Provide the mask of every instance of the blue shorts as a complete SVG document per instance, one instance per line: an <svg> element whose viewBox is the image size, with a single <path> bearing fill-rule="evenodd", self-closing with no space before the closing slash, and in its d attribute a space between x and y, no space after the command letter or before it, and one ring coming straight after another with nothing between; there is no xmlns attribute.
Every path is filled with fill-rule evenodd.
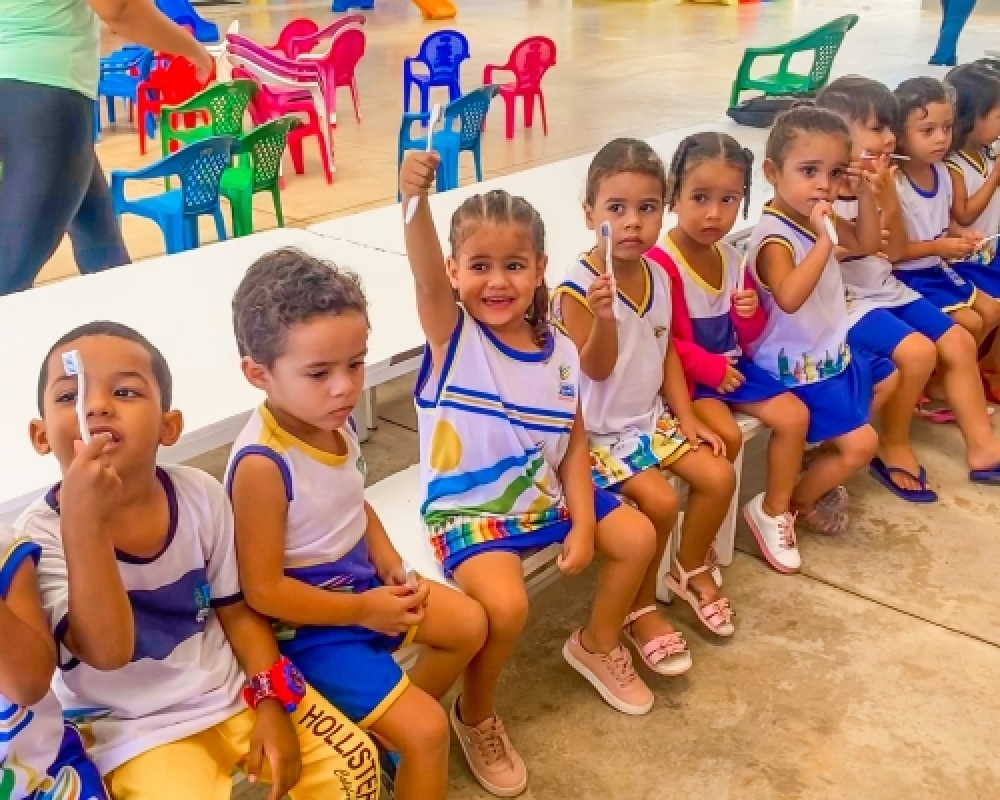
<svg viewBox="0 0 1000 800"><path fill-rule="evenodd" d="M456 568L467 559L483 553L495 551L519 553L529 550L538 550L553 544L562 542L572 529L572 522L569 518L549 524L532 532L470 545L445 558L443 567L447 575L451 576ZM598 522L621 506L621 500L611 491L595 488L595 514Z"/></svg>
<svg viewBox="0 0 1000 800"><path fill-rule="evenodd" d="M954 321L944 312L923 297L906 305L885 309L891 314L901 320L916 332L920 333L935 343L955 325Z"/></svg>
<svg viewBox="0 0 1000 800"><path fill-rule="evenodd" d="M367 728L377 721L409 685L409 679L393 657L393 653L411 642L416 629L404 635L389 636L360 626L315 627L309 626L297 629L294 638L278 641L280 651L298 667L309 685L360 727Z"/></svg>
<svg viewBox="0 0 1000 800"><path fill-rule="evenodd" d="M871 401L873 396L873 371L872 358L865 351L851 351L851 359L845 369L837 376L820 381L792 386L787 389L797 396L809 409L810 421L807 436L808 443L815 444L846 434L861 427L869 422Z"/></svg>
<svg viewBox="0 0 1000 800"><path fill-rule="evenodd" d="M981 291L995 298L1000 298L1000 264L996 258L990 266L971 262L960 262L952 265L954 270L964 279Z"/></svg>
<svg viewBox="0 0 1000 800"><path fill-rule="evenodd" d="M947 313L971 306L975 296L975 285L958 275L953 269L946 270L940 266L911 270L898 270L893 273L903 283L920 294L937 308ZM955 277L950 277L949 272L955 273Z"/></svg>
<svg viewBox="0 0 1000 800"><path fill-rule="evenodd" d="M51 798L76 797L86 800L109 800L98 769L87 755L81 735L72 723L67 722L64 726L63 738L56 760L46 773L55 782L47 790L37 789L30 797L34 800L50 800Z"/></svg>
<svg viewBox="0 0 1000 800"><path fill-rule="evenodd" d="M695 386L693 399L717 399L729 405L748 404L760 402L771 399L787 391L787 387L745 356L740 356L733 367L744 376L745 382L732 393L720 393L715 389L700 385Z"/></svg>

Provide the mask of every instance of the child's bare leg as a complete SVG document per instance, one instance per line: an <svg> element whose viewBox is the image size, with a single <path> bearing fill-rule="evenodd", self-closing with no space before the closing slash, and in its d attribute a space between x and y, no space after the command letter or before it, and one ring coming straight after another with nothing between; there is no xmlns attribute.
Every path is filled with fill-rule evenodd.
<svg viewBox="0 0 1000 800"><path fill-rule="evenodd" d="M484 609L471 597L439 584L431 584L424 618L418 628L415 641L424 646L418 661L408 673L412 683L436 699L443 697L486 641L488 630L488 623Z"/></svg>
<svg viewBox="0 0 1000 800"><path fill-rule="evenodd" d="M984 338L988 331L984 331L984 324L983 319L976 311L971 308L963 308L947 313L953 321L964 328L973 335L977 345Z"/></svg>
<svg viewBox="0 0 1000 800"><path fill-rule="evenodd" d="M919 333L913 333L904 338L892 353L892 358L897 367L897 386L888 398L881 410L882 429L877 454L887 466L903 468L913 476L918 476L920 465L910 440L910 427L913 414L937 361L937 350L932 342ZM894 471L890 479L902 489L917 490L923 488L915 477L911 478Z"/></svg>
<svg viewBox="0 0 1000 800"><path fill-rule="evenodd" d="M995 298L981 291L977 291L972 307L973 311L978 314L982 321L982 327L977 337L977 344L981 344L986 338L1000 323L1000 303Z"/></svg>
<svg viewBox="0 0 1000 800"><path fill-rule="evenodd" d="M675 491L659 470L650 469L633 476L621 485L621 494L636 503L642 513L651 521L655 531L655 551L646 570L630 610L634 611L656 605L656 597L658 569L678 516L679 502ZM640 643L646 643L656 637L672 633L675 629L659 614L650 613L639 618L632 625L633 634Z"/></svg>
<svg viewBox="0 0 1000 800"><path fill-rule="evenodd" d="M872 416L878 414L884 407L898 387L900 380L899 370L895 370L892 374L885 378L874 386L870 412Z"/></svg>
<svg viewBox="0 0 1000 800"><path fill-rule="evenodd" d="M395 783L395 797L401 800L434 800L447 797L448 779L448 760L450 737L446 713L437 700L411 684L371 726L371 730L386 741L400 757Z"/></svg>
<svg viewBox="0 0 1000 800"><path fill-rule="evenodd" d="M681 542L677 555L677 559L684 571L689 572L704 565L708 552L717 533L728 512L736 483L733 467L725 458L715 456L709 448L703 445L686 453L669 467L670 471L676 474L689 485L688 501L681 532ZM720 592L710 572L704 572L691 578L691 585L697 594L703 606L719 599Z"/></svg>
<svg viewBox="0 0 1000 800"><path fill-rule="evenodd" d="M854 474L868 465L876 451L878 442L877 433L871 425L866 424L832 440L834 449L825 453L816 459L802 476L793 493L791 504L792 509L798 511L810 511L823 494L846 481Z"/></svg>
<svg viewBox="0 0 1000 800"><path fill-rule="evenodd" d="M807 407L793 394L785 393L765 401L736 406L737 410L756 418L772 431L767 451L767 479L762 508L769 516L776 517L790 510L792 494L799 476L809 423L809 413Z"/></svg>
<svg viewBox="0 0 1000 800"><path fill-rule="evenodd" d="M455 572L456 583L485 609L489 631L485 643L466 668L458 714L466 725L476 725L495 715L494 704L495 688L502 670L511 655L518 637L526 624L529 607L520 557L516 553L497 551L478 554L459 565Z"/></svg>
<svg viewBox="0 0 1000 800"><path fill-rule="evenodd" d="M598 584L589 622L581 633L581 643L590 652L608 654L620 644L619 633L652 561L657 545L657 537L650 520L640 512L623 504L598 522L595 540L595 551L603 557L598 574Z"/></svg>
<svg viewBox="0 0 1000 800"><path fill-rule="evenodd" d="M693 409L701 421L709 427L723 440L726 450L725 454L730 463L734 463L742 448L743 442L743 435L728 406L721 401L714 398L703 398L692 402Z"/></svg>

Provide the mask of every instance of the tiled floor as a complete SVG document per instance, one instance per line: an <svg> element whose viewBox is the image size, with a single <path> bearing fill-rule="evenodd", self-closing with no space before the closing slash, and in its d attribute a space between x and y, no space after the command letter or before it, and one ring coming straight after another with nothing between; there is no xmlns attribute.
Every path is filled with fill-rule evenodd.
<svg viewBox="0 0 1000 800"><path fill-rule="evenodd" d="M943 501L929 508L904 505L863 475L851 482L853 524L839 540L802 536L803 575L782 578L761 564L745 532L725 586L738 612L736 638L722 645L703 636L686 607L668 610L692 644L696 668L683 680L652 680L658 699L653 713L642 719L625 718L606 707L558 655L562 640L585 615L594 575L559 582L538 597L529 626L501 686L499 706L531 773L528 798L650 800L792 798L885 800L1000 797L1000 707L995 686L1000 669L1000 619L995 566L1000 556L1000 490L971 486L965 479L957 430L916 423L913 438ZM465 86L476 85L484 63L503 61L511 45L528 34L546 33L559 43L559 64L545 80L551 135L521 131L511 143L503 138L500 106L491 114L484 152L487 174L497 175L592 150L617 134L641 135L717 118L724 110L732 75L745 45L788 39L840 13L859 12L862 21L847 39L836 70L882 75L920 64L932 50L939 20L912 0L774 2L733 7L647 2L605 2L462 0L455 25L472 40L473 60L465 69ZM312 156L306 177L290 176L284 205L290 224L302 225L394 199L396 147L400 109L400 62L435 25L421 22L415 8L402 0L382 0L366 26L369 46L359 74L364 120L359 127L345 107L337 137L337 182L327 187ZM410 381L404 377L380 392L381 425L365 449L374 481L417 461ZM329 17L325 2L218 7L205 11L223 26L236 17L247 34L268 41L293 16ZM134 131L124 126L106 133L98 149L106 169L139 165ZM962 40L963 56L976 57L998 39L1000 17L976 16ZM145 223L127 220L126 236L136 258L163 250L158 233ZM482 797L456 747L452 753L452 798ZM760 489L765 441L757 439L748 452L744 496ZM53 279L72 273L72 260L61 250L41 277ZM216 451L198 463L219 475L226 453ZM256 209L260 226L274 225L272 212L263 200Z"/></svg>

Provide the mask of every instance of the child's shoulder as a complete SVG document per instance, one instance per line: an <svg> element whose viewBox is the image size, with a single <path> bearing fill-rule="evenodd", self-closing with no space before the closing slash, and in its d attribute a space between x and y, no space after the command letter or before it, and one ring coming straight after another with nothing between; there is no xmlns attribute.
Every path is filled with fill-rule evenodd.
<svg viewBox="0 0 1000 800"><path fill-rule="evenodd" d="M30 557L37 563L39 555L39 547L23 532L7 526L0 524L0 600L5 597L15 573L24 559Z"/></svg>

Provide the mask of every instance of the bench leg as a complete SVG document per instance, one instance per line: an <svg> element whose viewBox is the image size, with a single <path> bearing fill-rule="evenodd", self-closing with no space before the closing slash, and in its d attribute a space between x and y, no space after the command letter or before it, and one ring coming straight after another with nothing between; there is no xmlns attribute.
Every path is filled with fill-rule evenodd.
<svg viewBox="0 0 1000 800"><path fill-rule="evenodd" d="M366 442L370 437L370 431L377 428L377 402L374 388L370 388L362 393L361 399L354 411L354 415L359 441Z"/></svg>
<svg viewBox="0 0 1000 800"><path fill-rule="evenodd" d="M734 463L734 468L736 480L736 485L728 513L715 539L714 543L720 566L730 566L733 559L737 519L740 511L739 501L740 497L740 488L743 464L744 451L742 447Z"/></svg>

